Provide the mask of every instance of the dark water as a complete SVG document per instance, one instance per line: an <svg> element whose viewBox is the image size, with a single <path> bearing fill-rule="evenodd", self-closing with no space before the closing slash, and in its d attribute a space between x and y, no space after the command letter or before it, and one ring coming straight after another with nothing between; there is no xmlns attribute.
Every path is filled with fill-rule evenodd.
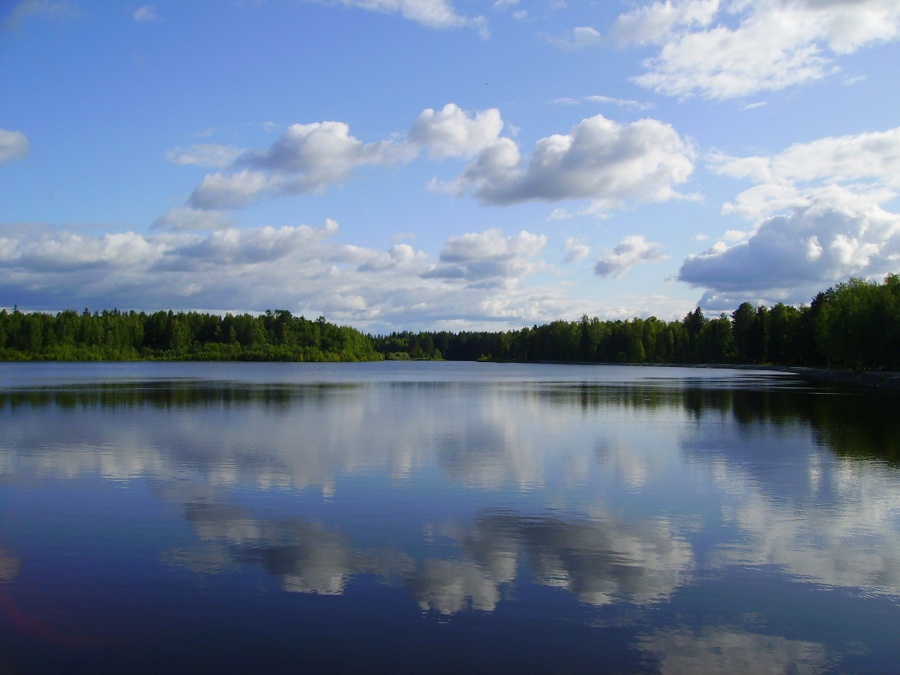
<svg viewBox="0 0 900 675"><path fill-rule="evenodd" d="M118 672L897 672L900 665L900 444L898 398L811 388L785 374L699 369L382 363L366 364L0 364L0 673Z"/></svg>

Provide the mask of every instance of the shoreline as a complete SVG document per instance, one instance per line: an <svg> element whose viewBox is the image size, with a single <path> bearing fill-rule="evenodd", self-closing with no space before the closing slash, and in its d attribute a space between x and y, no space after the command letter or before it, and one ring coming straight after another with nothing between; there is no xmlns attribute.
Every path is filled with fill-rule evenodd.
<svg viewBox="0 0 900 675"><path fill-rule="evenodd" d="M704 369L750 370L788 373L814 382L818 384L867 389L890 390L900 390L900 372L888 371L859 371L797 366L714 363L615 363L577 362L568 362L579 365L638 366L649 367L678 367ZM564 363L566 362L534 361L533 363Z"/></svg>
<svg viewBox="0 0 900 675"><path fill-rule="evenodd" d="M900 373L888 371L858 371L822 369L803 367L788 367L783 370L818 383L881 390L900 390Z"/></svg>
<svg viewBox="0 0 900 675"><path fill-rule="evenodd" d="M892 371L860 371L796 366L714 363L614 363L551 361L524 361L519 363L607 366L676 367L704 369L722 369L764 371L788 373L819 384L862 389L900 391L900 372ZM0 363L66 363L177 362L213 362L217 363L238 362L246 363L277 362L273 361L218 360L212 361L200 359L145 359L130 360L67 361L53 360L31 360L25 361L0 359ZM477 360L471 362L512 363L489 360ZM438 361L433 359L410 359L409 362L422 361ZM318 361L317 363L337 363L343 361ZM390 359L369 362L390 362Z"/></svg>

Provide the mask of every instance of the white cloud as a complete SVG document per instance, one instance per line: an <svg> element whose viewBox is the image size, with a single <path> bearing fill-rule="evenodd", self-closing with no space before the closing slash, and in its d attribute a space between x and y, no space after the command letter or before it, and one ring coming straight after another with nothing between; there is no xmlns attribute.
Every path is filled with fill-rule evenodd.
<svg viewBox="0 0 900 675"><path fill-rule="evenodd" d="M178 147L165 152L167 160L174 164L181 165L193 165L209 167L224 167L230 164L244 151L240 148L216 144L195 144L186 148Z"/></svg>
<svg viewBox="0 0 900 675"><path fill-rule="evenodd" d="M364 143L350 134L346 123L330 122L291 125L266 151L241 151L230 146L203 144L170 150L166 156L175 163L219 166L238 155L224 170L206 175L188 200L188 208L217 210L243 208L265 197L320 192L347 178L356 168L412 161L424 148L433 159L476 155L462 175L451 183L432 181L432 189L461 194L470 190L485 204L509 204L532 200L556 201L587 198L593 202L586 212L598 216L630 202L661 201L684 197L674 187L688 180L693 170L694 149L668 125L648 118L623 126L600 115L584 120L565 135L557 134L539 141L526 167L514 140L500 136L504 123L497 108L470 113L451 103L440 110L425 109L411 126L406 139Z"/></svg>
<svg viewBox="0 0 900 675"><path fill-rule="evenodd" d="M537 264L533 259L548 241L545 235L538 235L523 231L514 236L505 237L499 229L492 229L479 233L470 233L448 240L439 257L440 262L423 274L427 278L436 278L462 282L479 287L499 285L510 287L518 283L519 279L537 270Z"/></svg>
<svg viewBox="0 0 900 675"><path fill-rule="evenodd" d="M829 185L848 183L859 193L862 183L866 183L866 191L879 186L889 189L888 199L893 198L895 191L900 191L900 127L886 131L823 138L809 143L795 144L778 154L770 157L758 156L735 158L720 156L713 157L711 162L714 172L738 178L746 178L773 188L822 181Z"/></svg>
<svg viewBox="0 0 900 675"><path fill-rule="evenodd" d="M329 121L319 123L291 125L266 152L246 152L237 163L287 176L292 174L297 180L292 185L292 191L303 192L322 189L329 184L343 179L351 170L360 166L391 163L402 158L403 148L390 141L377 142L366 144L349 134L349 127L346 123Z"/></svg>
<svg viewBox="0 0 900 675"><path fill-rule="evenodd" d="M878 278L896 269L900 261L900 216L883 208L900 194L900 128L892 130L826 138L792 146L775 155L737 158L717 155L710 158L711 171L758 184L741 192L733 203L726 203L722 211L756 221L751 233L726 231L725 239L704 252L685 259L678 279L708 289L704 302L721 308L750 297L767 302L807 303L816 292L852 276Z"/></svg>
<svg viewBox="0 0 900 675"><path fill-rule="evenodd" d="M658 54L643 63L648 72L635 78L637 83L660 93L677 96L699 96L706 99L719 100L747 96L763 91L774 91L820 79L836 71L833 57L852 53L865 46L897 39L900 34L900 6L893 0L761 0L757 2L709 0L673 1L649 3L619 17L613 31L620 44L657 45Z"/></svg>
<svg viewBox="0 0 900 675"><path fill-rule="evenodd" d="M199 209L241 208L257 201L264 195L279 195L323 192L332 185L346 178L354 169L368 165L381 165L412 158L409 150L402 145L387 141L366 144L351 135L346 123L329 121L319 123L291 125L266 151L246 151L237 158L226 171L207 175L189 198L189 206ZM194 146L183 152L173 151L173 157L187 163L219 161L234 149L223 146Z"/></svg>
<svg viewBox="0 0 900 675"><path fill-rule="evenodd" d="M612 250L599 258L595 266L595 274L604 277L614 276L619 279L633 267L638 264L661 261L667 258L663 251L662 244L646 241L643 235L634 235L627 237Z"/></svg>
<svg viewBox="0 0 900 675"><path fill-rule="evenodd" d="M617 20L613 30L613 35L620 44L664 44L676 29L701 28L710 24L719 10L720 0L697 0L674 2L668 0L664 2L652 2L620 16Z"/></svg>
<svg viewBox="0 0 900 675"><path fill-rule="evenodd" d="M61 0L54 2L50 0L24 0L18 3L6 22L7 27L19 28L24 20L33 16L47 19L62 20L71 19L79 16L80 11L75 4L66 0Z"/></svg>
<svg viewBox="0 0 900 675"><path fill-rule="evenodd" d="M458 13L450 0L332 0L333 2L347 7L351 7L388 14L399 14L404 18L433 29L452 29L468 27L476 28L483 37L489 37L489 28L486 18L482 16L467 17Z"/></svg>
<svg viewBox="0 0 900 675"><path fill-rule="evenodd" d="M569 199L591 199L597 212L635 201L664 201L679 197L673 186L687 181L693 170L694 149L669 126L653 119L645 119L624 126L599 115L582 121L566 135L558 134L539 140L531 157L524 167L517 145L511 139L501 138L483 150L454 185L459 193L471 189L482 202L493 204L509 204L531 200L557 201Z"/></svg>
<svg viewBox="0 0 900 675"><path fill-rule="evenodd" d="M234 219L226 212L209 209L195 209L188 207L178 207L171 210L152 223L152 229L169 229L177 231L225 229L234 225Z"/></svg>
<svg viewBox="0 0 900 675"><path fill-rule="evenodd" d="M592 27L588 26L580 26L572 29L570 33L561 37L547 36L544 39L549 43L560 47L567 50L574 51L602 46L603 42L603 37L601 33Z"/></svg>
<svg viewBox="0 0 900 675"><path fill-rule="evenodd" d="M734 304L750 297L793 303L808 302L815 293L850 276L879 277L896 270L900 260L900 216L873 207L867 212L853 212L835 209L828 205L815 204L786 215L774 216L762 222L750 239L730 247L720 242L701 254L689 256L682 264L678 277L680 281L708 289L703 303L719 306Z"/></svg>
<svg viewBox="0 0 900 675"><path fill-rule="evenodd" d="M10 285L15 285L15 278L19 272L26 270L30 273L51 273L98 269L119 269L142 265L152 265L160 259L165 249L164 244L131 232L106 235L95 237L65 232L53 235L24 236L18 239L13 236L0 236L0 267L10 271Z"/></svg>
<svg viewBox="0 0 900 675"><path fill-rule="evenodd" d="M448 103L440 112L429 108L424 110L409 130L407 137L410 143L426 148L432 158L461 157L474 155L497 140L503 128L503 122L499 110L492 108L472 114L459 108L456 104Z"/></svg>
<svg viewBox="0 0 900 675"><path fill-rule="evenodd" d="M151 22L159 19L157 6L143 5L132 12L132 19L137 22Z"/></svg>
<svg viewBox="0 0 900 675"><path fill-rule="evenodd" d="M879 209L897 196L900 188L900 127L892 130L826 138L802 144L796 144L773 156L754 156L739 158L716 155L709 157L712 172L758 183L753 187L742 191L733 203L725 203L722 212L752 219L761 219L793 209L805 209L817 204L848 212L868 212Z"/></svg>
<svg viewBox="0 0 900 675"><path fill-rule="evenodd" d="M0 165L25 157L28 154L30 147L29 141L25 134L19 131L12 131L0 129Z"/></svg>
<svg viewBox="0 0 900 675"><path fill-rule="evenodd" d="M385 251L337 243L338 224L330 219L321 227L306 226L220 229L207 233L188 232L194 218L211 215L223 219L225 214L212 211L169 214L169 220L157 226L183 230L94 236L27 226L4 225L0 231L0 306L56 311L72 307L169 308L175 310L258 311L279 306L307 316L323 314L331 320L361 327L391 330L455 325L456 330L502 326L509 329L581 314L587 310L555 289L522 283L545 266L539 257L547 237L526 232L506 237L496 229L449 239L439 260L407 244L395 243Z"/></svg>
<svg viewBox="0 0 900 675"><path fill-rule="evenodd" d="M610 104L631 109L644 110L653 108L653 103L645 103L638 101L618 98L600 95L585 96L585 100L590 102L604 104Z"/></svg>
<svg viewBox="0 0 900 675"><path fill-rule="evenodd" d="M188 203L189 207L193 209L229 209L242 208L258 201L263 194L272 190L272 183L264 172L258 171L243 170L235 173L224 174L220 172L205 176L201 183L193 192Z"/></svg>
<svg viewBox="0 0 900 675"><path fill-rule="evenodd" d="M405 269L417 273L430 264L429 258L424 252L415 250L410 244L398 243L391 246L389 250L374 256L358 268L362 272L379 272L387 270L400 270Z"/></svg>
<svg viewBox="0 0 900 675"><path fill-rule="evenodd" d="M570 264L579 262L585 259L590 254L591 248L586 242L573 238L567 238L565 242L565 248L566 254L563 262Z"/></svg>

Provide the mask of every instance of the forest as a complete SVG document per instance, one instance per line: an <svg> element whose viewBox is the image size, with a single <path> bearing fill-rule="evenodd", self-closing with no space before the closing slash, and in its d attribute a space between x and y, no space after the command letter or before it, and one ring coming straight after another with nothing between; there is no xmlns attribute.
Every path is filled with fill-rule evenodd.
<svg viewBox="0 0 900 675"><path fill-rule="evenodd" d="M859 370L900 370L900 276L891 273L882 283L853 278L817 294L808 305L755 306L745 302L731 313L707 318L699 307L680 320L664 321L654 317L611 321L583 316L577 321L558 321L512 331L402 332L374 336L327 322L323 316L312 321L284 310L269 310L260 315L156 312L68 310L54 314L0 310L0 360L254 360L277 361L360 361L390 359L486 360L533 362L744 364L826 367Z"/></svg>
<svg viewBox="0 0 900 675"><path fill-rule="evenodd" d="M263 314L218 315L193 312L179 313L160 311L150 314L142 312L110 310L92 313L86 308L81 314L70 309L56 314L9 312L4 309L0 313L0 360L49 360L72 361L118 360L299 361L369 361L383 358L374 348L372 338L354 329L331 324L321 317L313 321L294 316L286 310L267 311Z"/></svg>

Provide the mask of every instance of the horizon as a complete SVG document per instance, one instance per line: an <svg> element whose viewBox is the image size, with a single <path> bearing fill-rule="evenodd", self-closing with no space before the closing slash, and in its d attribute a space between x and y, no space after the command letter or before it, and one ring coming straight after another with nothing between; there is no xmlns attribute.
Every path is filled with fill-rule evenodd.
<svg viewBox="0 0 900 675"><path fill-rule="evenodd" d="M509 331L587 316L609 321L648 318L674 322L699 307L707 317L729 314L742 304L807 306L816 294L854 277L878 281L900 270L900 72L900 5L882 0L801 0L572 3L534 0L277 0L146 4L65 0L21 0L0 6L0 308L55 313L66 310L256 314L279 309L380 336L395 332Z"/></svg>

